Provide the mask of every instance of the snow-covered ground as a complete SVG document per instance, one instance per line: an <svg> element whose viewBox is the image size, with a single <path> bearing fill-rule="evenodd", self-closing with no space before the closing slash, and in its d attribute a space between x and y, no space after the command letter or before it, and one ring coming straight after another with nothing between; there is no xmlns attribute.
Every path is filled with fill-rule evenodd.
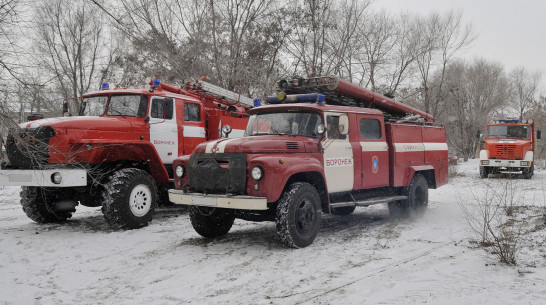
<svg viewBox="0 0 546 305"><path fill-rule="evenodd" d="M254 223L237 220L229 235L209 241L197 235L190 224L187 213L176 208L160 208L152 224L145 228L131 231L113 231L106 223L99 208L79 207L70 222L61 224L39 225L27 218L19 206L19 188L0 186L0 304L327 304L546 304L546 231L544 222L546 170L537 171L531 180L513 180L518 200L517 221L523 228L516 266L501 264L491 251L477 245L459 205L476 208L476 199L487 193L487 185L497 189L506 185L507 179L495 177L485 180L479 179L476 159L458 166L459 176L451 179L449 184L430 192L429 210L423 218L415 221L393 221L384 205L357 209L351 216L325 216L318 237L312 245L303 249L287 249L279 242L273 223Z"/></svg>

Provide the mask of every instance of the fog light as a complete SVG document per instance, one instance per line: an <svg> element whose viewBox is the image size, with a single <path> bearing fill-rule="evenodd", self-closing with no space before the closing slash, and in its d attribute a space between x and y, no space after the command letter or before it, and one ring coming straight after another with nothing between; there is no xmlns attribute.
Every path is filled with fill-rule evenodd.
<svg viewBox="0 0 546 305"><path fill-rule="evenodd" d="M483 165L489 165L489 160L482 160L481 163Z"/></svg>
<svg viewBox="0 0 546 305"><path fill-rule="evenodd" d="M529 161L521 161L520 166L530 166Z"/></svg>
<svg viewBox="0 0 546 305"><path fill-rule="evenodd" d="M176 176L180 178L183 177L184 173L184 167L179 165L179 166L176 167L175 172Z"/></svg>
<svg viewBox="0 0 546 305"><path fill-rule="evenodd" d="M57 172L53 173L51 177L51 181L55 184L60 184L62 181L62 177L61 173Z"/></svg>
<svg viewBox="0 0 546 305"><path fill-rule="evenodd" d="M251 172L251 176L254 180L258 181L258 180L262 179L263 175L263 170L258 166L256 166L252 168Z"/></svg>

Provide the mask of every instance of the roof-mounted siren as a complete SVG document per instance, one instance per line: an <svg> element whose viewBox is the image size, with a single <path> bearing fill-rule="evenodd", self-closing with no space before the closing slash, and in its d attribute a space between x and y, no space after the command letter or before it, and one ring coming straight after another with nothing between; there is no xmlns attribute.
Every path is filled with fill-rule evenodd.
<svg viewBox="0 0 546 305"><path fill-rule="evenodd" d="M109 88L110 86L108 82L103 82L101 85L101 90L109 90Z"/></svg>
<svg viewBox="0 0 546 305"><path fill-rule="evenodd" d="M313 102L319 105L325 105L325 95L316 93L302 94L298 94L288 95L281 91L275 96L267 96L266 100L268 104L273 104L294 103L298 103Z"/></svg>
<svg viewBox="0 0 546 305"><path fill-rule="evenodd" d="M152 86L154 88L161 88L161 83L160 79L153 79Z"/></svg>

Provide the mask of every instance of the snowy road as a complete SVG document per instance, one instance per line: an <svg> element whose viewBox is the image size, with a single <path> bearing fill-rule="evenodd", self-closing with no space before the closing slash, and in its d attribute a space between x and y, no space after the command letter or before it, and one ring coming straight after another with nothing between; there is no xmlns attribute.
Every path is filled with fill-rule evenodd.
<svg viewBox="0 0 546 305"><path fill-rule="evenodd" d="M131 231L112 231L106 223L99 208L80 207L68 223L51 225L35 224L25 216L18 203L18 188L0 188L0 304L283 304L543 304L546 293L546 229L539 227L525 239L516 267L499 264L494 256L470 243L470 235L458 203L472 201L472 193L480 193L482 184L472 163L459 166L463 176L452 179L449 185L430 192L430 205L426 215L421 220L397 222L390 218L387 208L382 205L359 209L351 216L325 216L318 237L310 247L296 250L285 248L278 239L273 223L254 223L237 220L229 234L223 238L207 240L197 235L191 227L187 213L173 208L161 208L149 227ZM526 202L537 206L529 216L532 221L540 221L539 208L544 208L545 171L539 171L532 180L518 181L526 192Z"/></svg>

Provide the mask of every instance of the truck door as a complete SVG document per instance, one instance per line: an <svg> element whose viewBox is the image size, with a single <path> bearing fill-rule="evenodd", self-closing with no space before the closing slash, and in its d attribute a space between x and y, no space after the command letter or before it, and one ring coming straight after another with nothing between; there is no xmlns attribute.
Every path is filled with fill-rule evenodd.
<svg viewBox="0 0 546 305"><path fill-rule="evenodd" d="M381 187L389 185L389 162L388 147L385 136L384 126L377 117L368 115L360 115L357 117L359 126L359 138L361 150L361 163L362 189Z"/></svg>
<svg viewBox="0 0 546 305"><path fill-rule="evenodd" d="M164 164L172 164L174 159L178 156L178 134L176 120L175 121L176 115L174 107L174 101L172 98L156 97L152 97L151 100L149 113L150 135L150 141L155 147L161 159Z"/></svg>
<svg viewBox="0 0 546 305"><path fill-rule="evenodd" d="M349 191L353 189L354 179L354 163L352 146L349 141L349 122L347 114L327 112L325 113L326 123L326 136L322 144L324 151L324 169L327 183L328 191L333 192Z"/></svg>
<svg viewBox="0 0 546 305"><path fill-rule="evenodd" d="M186 155L191 154L197 145L205 141L206 140L205 123L205 116L201 103L194 103L185 101L183 109L183 154Z"/></svg>

